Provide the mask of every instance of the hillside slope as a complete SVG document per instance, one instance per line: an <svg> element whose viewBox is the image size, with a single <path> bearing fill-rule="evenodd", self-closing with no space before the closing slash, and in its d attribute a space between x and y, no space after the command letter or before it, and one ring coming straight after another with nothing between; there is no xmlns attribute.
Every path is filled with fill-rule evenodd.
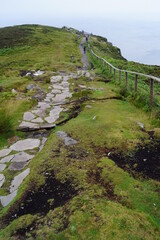
<svg viewBox="0 0 160 240"><path fill-rule="evenodd" d="M83 37L80 32L66 29L57 29L49 27L29 25L0 29L1 42L0 57L1 66L0 71L0 84L1 88L0 99L1 103L0 112L0 167L6 165L2 170L0 176L5 176L5 180L0 189L0 239L87 239L116 239L131 240L150 239L160 239L160 195L159 173L160 167L159 160L160 134L159 121L128 101L120 93L120 86L104 77L104 73L97 63L93 61L88 51L90 65L94 64L96 70L82 71L81 54L79 46ZM54 117L56 126L49 130L43 129L34 129L30 132L21 132L16 129L24 120L24 113L28 112L36 115L38 110L43 110L46 105L45 114L41 119L47 125ZM11 166L14 162L15 154L17 163L21 152L35 156L25 163L24 168L15 171ZM97 52L105 55L104 39L93 35L90 40L92 45ZM121 55L120 50L110 45L110 53L115 63L120 61L127 62ZM17 142L26 140L41 143L24 150L24 144L18 149ZM3 197L13 193L16 188L17 194L7 206L2 206L5 201ZM28 171L28 175L17 188L15 178L25 171ZM5 156L13 158L7 162L3 155L2 149L11 151ZM36 89L27 89L28 85L35 85ZM33 117L25 121L31 123L36 119ZM37 70L43 71L41 75L35 74ZM16 32L18 37L14 37Z"/></svg>

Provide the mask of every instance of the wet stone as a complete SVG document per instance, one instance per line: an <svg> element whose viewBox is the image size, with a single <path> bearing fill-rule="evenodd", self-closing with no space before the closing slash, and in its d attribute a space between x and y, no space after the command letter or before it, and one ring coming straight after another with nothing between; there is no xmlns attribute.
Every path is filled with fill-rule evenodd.
<svg viewBox="0 0 160 240"><path fill-rule="evenodd" d="M40 146L40 140L38 139L25 139L27 140L22 140L17 142L10 147L11 150L19 151L23 151L32 149L36 148Z"/></svg>
<svg viewBox="0 0 160 240"><path fill-rule="evenodd" d="M2 174L0 174L0 188L1 188L5 181L5 176Z"/></svg>
<svg viewBox="0 0 160 240"><path fill-rule="evenodd" d="M0 164L0 172L1 172L6 168L6 164L2 164L4 163Z"/></svg>
<svg viewBox="0 0 160 240"><path fill-rule="evenodd" d="M10 149L2 149L4 150L0 150L0 158L4 157L8 155L9 155L12 150Z"/></svg>
<svg viewBox="0 0 160 240"><path fill-rule="evenodd" d="M23 169L24 169L25 166L28 165L29 162L14 162L7 168L11 171L19 171Z"/></svg>
<svg viewBox="0 0 160 240"><path fill-rule="evenodd" d="M1 203L3 207L7 206L16 196L17 194L17 190L12 193L6 196L1 196L0 199Z"/></svg>
<svg viewBox="0 0 160 240"><path fill-rule="evenodd" d="M66 146L73 145L77 144L77 141L71 138L67 135L68 134L62 131L58 131L56 134L57 136L63 140L64 140L64 142Z"/></svg>
<svg viewBox="0 0 160 240"><path fill-rule="evenodd" d="M11 184L10 189L10 193L11 193L18 189L21 184L22 184L23 180L27 177L30 172L30 168L27 169L15 177L14 178Z"/></svg>

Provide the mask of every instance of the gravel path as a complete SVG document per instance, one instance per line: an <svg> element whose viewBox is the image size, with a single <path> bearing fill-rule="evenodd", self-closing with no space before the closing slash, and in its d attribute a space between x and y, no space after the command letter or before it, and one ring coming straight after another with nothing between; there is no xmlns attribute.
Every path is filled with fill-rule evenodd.
<svg viewBox="0 0 160 240"><path fill-rule="evenodd" d="M83 65L82 69L84 70L88 70L89 65L87 55L88 54L84 53L84 49L83 45L86 41L86 38L84 37L81 42L80 46L80 50L82 55L82 61Z"/></svg>

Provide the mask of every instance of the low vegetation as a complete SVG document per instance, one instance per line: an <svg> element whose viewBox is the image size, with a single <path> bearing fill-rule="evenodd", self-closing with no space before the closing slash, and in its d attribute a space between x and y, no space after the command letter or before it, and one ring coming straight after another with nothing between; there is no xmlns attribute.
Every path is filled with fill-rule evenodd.
<svg viewBox="0 0 160 240"><path fill-rule="evenodd" d="M89 56L96 69L94 80L84 77L70 80L70 89L73 94L71 102L68 106L68 112L62 114L56 128L52 130L44 148L30 163L31 172L21 186L15 199L6 207L0 210L0 239L51 239L64 240L92 239L97 240L101 239L146 240L160 239L160 203L159 199L160 185L158 180L146 175L143 170L135 172L136 165L134 169L130 167L129 161L133 161L135 152L140 148L144 148L146 144L154 143L155 138L159 142L158 122L150 113L138 108L128 100L128 93L122 92L122 88L113 81L107 81L112 79L102 68L98 68L98 63ZM80 65L80 56L78 35L71 32L46 27L48 37L52 37L53 42L48 47L44 44L43 54L39 53L40 45L36 49L33 43L28 54L35 51L35 57L32 61L33 67L24 64L19 70L31 69L43 62L42 69L46 71L48 77L52 71L57 72L62 70L67 71L76 71ZM34 105L30 98L33 93L23 93L27 99L18 100L16 96L11 96L11 101L7 99L2 101L8 105L15 99L15 107L12 112L6 112L9 123L11 115L14 121L8 130L13 129L17 121L22 117L22 113ZM63 131L77 141L76 145L65 146L64 142L56 136L56 131ZM33 38L34 34L39 34L40 43L44 37L43 33L46 28L41 26L22 26L22 28L37 29L31 33ZM122 58L119 50L109 44L111 54L116 63L116 56L123 61L127 61ZM115 156L128 156L128 163L122 165L119 157L116 162L111 158ZM99 54L101 50L98 44L107 40L92 36L97 42L96 49ZM27 84L37 80L24 77L19 78ZM74 63L70 61L69 53L74 51L75 59ZM44 82L38 83L43 89L47 89L48 83ZM9 89L10 84L2 81L4 89ZM84 85L93 89L83 89L78 85ZM140 127L138 123L143 123L144 129ZM44 60L53 60L52 64ZM56 41L61 41L59 47ZM68 56L65 55L67 47ZM1 118L0 123L4 124ZM22 84L20 89L24 89ZM17 91L20 92L18 85ZM8 186L6 182L6 191ZM155 127L157 130L155 135Z"/></svg>

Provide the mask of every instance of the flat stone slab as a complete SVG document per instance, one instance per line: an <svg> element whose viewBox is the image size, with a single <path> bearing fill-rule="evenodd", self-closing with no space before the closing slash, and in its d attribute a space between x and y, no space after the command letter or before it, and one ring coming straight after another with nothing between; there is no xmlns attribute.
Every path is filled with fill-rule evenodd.
<svg viewBox="0 0 160 240"><path fill-rule="evenodd" d="M31 121L34 123L43 123L44 122L42 118L40 117L38 118L37 118Z"/></svg>
<svg viewBox="0 0 160 240"><path fill-rule="evenodd" d="M8 168L9 170L14 171L19 171L25 168L26 164L27 166L29 162L28 161L26 162L13 162Z"/></svg>
<svg viewBox="0 0 160 240"><path fill-rule="evenodd" d="M5 157L0 160L0 163L7 163L11 161L13 159L14 155L10 155L6 157Z"/></svg>
<svg viewBox="0 0 160 240"><path fill-rule="evenodd" d="M45 117L46 115L46 111L45 110L37 109L38 110L34 110L31 112L35 114L39 117Z"/></svg>
<svg viewBox="0 0 160 240"><path fill-rule="evenodd" d="M14 155L13 154L13 158L11 162L26 162L30 160L34 157L34 155L30 155L24 152L19 152L21 153L18 153Z"/></svg>
<svg viewBox="0 0 160 240"><path fill-rule="evenodd" d="M45 123L47 124L42 124L40 127L40 129L46 129L47 130L55 128L56 125L55 124L51 124L47 123L49 124Z"/></svg>
<svg viewBox="0 0 160 240"><path fill-rule="evenodd" d="M58 116L59 116L59 115L63 110L64 109L59 106L54 108L50 111L50 116L56 116L54 115Z"/></svg>
<svg viewBox="0 0 160 240"><path fill-rule="evenodd" d="M30 121L34 119L35 117L35 115L33 113L29 112L25 112L23 116L23 120L26 121Z"/></svg>
<svg viewBox="0 0 160 240"><path fill-rule="evenodd" d="M5 176L2 174L0 174L0 188L1 188L5 181Z"/></svg>
<svg viewBox="0 0 160 240"><path fill-rule="evenodd" d="M4 150L0 150L0 158L4 157L8 155L9 155L12 150L10 149L2 149Z"/></svg>
<svg viewBox="0 0 160 240"><path fill-rule="evenodd" d="M55 89L53 89L52 92L54 94L61 94L61 90Z"/></svg>
<svg viewBox="0 0 160 240"><path fill-rule="evenodd" d="M45 120L47 122L50 124L55 123L55 121L60 117L58 116L48 116L50 117L46 117Z"/></svg>
<svg viewBox="0 0 160 240"><path fill-rule="evenodd" d="M1 196L0 199L2 206L5 207L15 198L17 194L17 190L12 193L6 196Z"/></svg>
<svg viewBox="0 0 160 240"><path fill-rule="evenodd" d="M1 172L6 168L6 164L2 163L1 165L0 163L0 172Z"/></svg>
<svg viewBox="0 0 160 240"><path fill-rule="evenodd" d="M36 148L40 146L40 140L38 139L24 139L26 140L21 140L17 142L10 147L11 150L18 151L23 151L32 149Z"/></svg>
<svg viewBox="0 0 160 240"><path fill-rule="evenodd" d="M62 131L58 131L57 133L56 131L56 135L63 140L64 140L64 142L66 146L73 145L77 144L77 141L71 138L67 135L68 134Z"/></svg>
<svg viewBox="0 0 160 240"><path fill-rule="evenodd" d="M31 131L38 130L39 129L39 125L38 124L29 122L23 121L19 126L18 130L23 131Z"/></svg>
<svg viewBox="0 0 160 240"><path fill-rule="evenodd" d="M43 109L41 110L45 110L49 108L50 108L50 104L45 102L39 102L38 104L38 108Z"/></svg>
<svg viewBox="0 0 160 240"><path fill-rule="evenodd" d="M62 81L62 76L58 75L56 76L52 76L51 79L51 83L56 83Z"/></svg>
<svg viewBox="0 0 160 240"><path fill-rule="evenodd" d="M10 193L12 193L19 188L19 187L22 183L24 179L28 176L30 172L30 168L27 169L15 177L14 178L12 182L11 183L10 189Z"/></svg>

